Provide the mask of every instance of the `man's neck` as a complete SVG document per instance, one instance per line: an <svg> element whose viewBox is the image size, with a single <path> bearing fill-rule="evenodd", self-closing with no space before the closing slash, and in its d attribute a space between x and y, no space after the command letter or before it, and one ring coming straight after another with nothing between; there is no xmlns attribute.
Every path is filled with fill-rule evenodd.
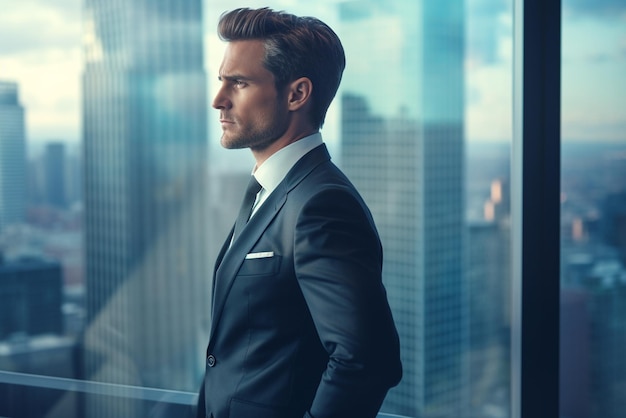
<svg viewBox="0 0 626 418"><path fill-rule="evenodd" d="M258 167L272 155L281 149L301 139L309 136L319 131L312 128L311 129L302 131L291 135L286 134L266 147L260 149L250 148L256 162L256 167Z"/></svg>

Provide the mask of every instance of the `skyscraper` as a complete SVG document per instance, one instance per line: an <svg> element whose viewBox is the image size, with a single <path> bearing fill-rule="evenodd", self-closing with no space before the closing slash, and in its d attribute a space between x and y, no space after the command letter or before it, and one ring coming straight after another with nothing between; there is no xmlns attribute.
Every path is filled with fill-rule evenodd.
<svg viewBox="0 0 626 418"><path fill-rule="evenodd" d="M463 275L468 285L468 301L469 337L470 347L466 357L469 361L470 385L466 386L470 397L470 403L466 417L482 418L486 416L501 417L509 417L510 399L508 395L510 377L509 373L510 297L510 258L509 254L510 224L506 219L496 220L475 220L468 222L467 267ZM488 207L495 207L490 200Z"/></svg>
<svg viewBox="0 0 626 418"><path fill-rule="evenodd" d="M8 225L23 222L25 215L26 189L26 154L24 111L18 100L18 86L16 82L0 81L0 232Z"/></svg>
<svg viewBox="0 0 626 418"><path fill-rule="evenodd" d="M207 301L210 297L207 259L207 184L206 79L203 67L202 1L134 0L130 1L86 0L84 12L85 68L83 80L83 108L85 240L88 323L83 342L84 358L83 374L86 379L170 389L196 391L202 371L202 351L206 342ZM142 416L143 412L109 402L98 407L97 403L88 407L88 416Z"/></svg>
<svg viewBox="0 0 626 418"><path fill-rule="evenodd" d="M22 259L6 263L0 260L0 341L12 336L19 335L30 337L43 334L52 334L61 335L63 331L62 313L61 309L62 301L62 269L60 263L36 259Z"/></svg>
<svg viewBox="0 0 626 418"><path fill-rule="evenodd" d="M46 145L44 159L44 185L45 203L59 209L64 209L66 206L66 174L67 166L66 149L65 144L58 142L51 142Z"/></svg>
<svg viewBox="0 0 626 418"><path fill-rule="evenodd" d="M420 417L463 417L467 400L467 368L463 358L468 341L468 325L466 317L466 286L463 276L465 235L464 231L463 56L463 3L458 0L431 2L412 2L365 0L342 3L340 7L346 52L351 59L343 81L342 116L342 166L370 204L385 247L384 279L401 340L404 374L400 385L389 392L382 411Z"/></svg>

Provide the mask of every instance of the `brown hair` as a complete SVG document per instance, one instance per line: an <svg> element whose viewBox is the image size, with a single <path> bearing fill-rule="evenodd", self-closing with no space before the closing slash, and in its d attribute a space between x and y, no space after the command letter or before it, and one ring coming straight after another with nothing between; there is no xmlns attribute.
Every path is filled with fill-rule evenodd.
<svg viewBox="0 0 626 418"><path fill-rule="evenodd" d="M223 14L220 18L218 26L218 36L224 41L253 40L263 40L265 45L265 54L264 65L275 77L276 87L279 91L292 81L303 76L309 78L313 84L311 122L319 128L323 125L326 113L338 89L345 66L345 54L341 43L337 35L330 27L318 19L311 17L300 17L280 11L279 13L266 7L258 9L240 8Z"/></svg>

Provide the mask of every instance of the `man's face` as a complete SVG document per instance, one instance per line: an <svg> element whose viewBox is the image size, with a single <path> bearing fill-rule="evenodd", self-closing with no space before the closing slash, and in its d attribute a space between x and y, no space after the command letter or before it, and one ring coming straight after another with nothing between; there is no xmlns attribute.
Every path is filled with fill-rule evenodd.
<svg viewBox="0 0 626 418"><path fill-rule="evenodd" d="M214 99L212 106L220 111L220 121L223 133L221 139L221 145L229 149L248 148L262 150L282 136L286 131L288 123L287 99L276 91L274 75L262 65L265 51L262 41L256 40L228 42L219 72L221 86Z"/></svg>

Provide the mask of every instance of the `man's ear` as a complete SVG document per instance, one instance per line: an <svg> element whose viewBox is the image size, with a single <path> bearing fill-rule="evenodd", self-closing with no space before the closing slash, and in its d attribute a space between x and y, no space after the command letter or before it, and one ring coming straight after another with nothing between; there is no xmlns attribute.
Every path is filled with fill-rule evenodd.
<svg viewBox="0 0 626 418"><path fill-rule="evenodd" d="M311 101L311 96L313 87L312 83L310 79L306 77L302 77L295 80L289 85L289 89L288 102L289 110L293 111L297 110L301 108Z"/></svg>

